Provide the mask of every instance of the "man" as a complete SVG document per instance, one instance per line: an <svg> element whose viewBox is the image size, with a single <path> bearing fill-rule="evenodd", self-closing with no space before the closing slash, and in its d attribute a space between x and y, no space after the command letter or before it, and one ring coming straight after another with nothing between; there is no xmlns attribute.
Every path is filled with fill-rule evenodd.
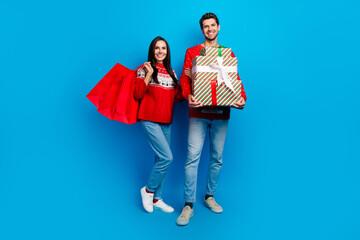
<svg viewBox="0 0 360 240"><path fill-rule="evenodd" d="M191 89L191 80L192 59L200 54L201 49L205 47L221 47L217 42L217 38L220 28L219 21L216 15L212 13L205 13L200 20L200 24L201 30L205 38L205 42L194 47L187 49L185 56L183 71L180 81L184 97L188 100L189 108L189 118L188 151L185 166L184 197L185 205L180 216L177 220L177 224L183 226L188 224L190 219L193 215L193 204L196 200L196 187L198 166L206 134L209 133L210 149L210 156L206 187L205 204L209 209L216 213L221 213L223 210L221 206L217 204L213 196L216 190L219 174L222 164L222 155L227 129L228 123L230 116L230 107L201 107L201 102L196 102ZM231 106L241 109L245 107L246 95L242 86L241 98Z"/></svg>

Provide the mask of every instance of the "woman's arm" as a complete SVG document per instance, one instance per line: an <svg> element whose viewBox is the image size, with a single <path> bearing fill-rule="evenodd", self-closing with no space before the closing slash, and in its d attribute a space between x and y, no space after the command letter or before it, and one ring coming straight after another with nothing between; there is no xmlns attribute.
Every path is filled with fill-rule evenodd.
<svg viewBox="0 0 360 240"><path fill-rule="evenodd" d="M144 63L143 67L141 67L137 70L137 74L135 79L134 96L135 99L139 100L144 97L145 94L148 89L148 85L151 78L153 72L153 68L151 66L149 62L145 62L147 63Z"/></svg>
<svg viewBox="0 0 360 240"><path fill-rule="evenodd" d="M145 62L143 66L138 69L136 73L135 83L134 92L134 98L138 100L142 99L144 96L149 87L149 83L152 75L154 71L149 62Z"/></svg>

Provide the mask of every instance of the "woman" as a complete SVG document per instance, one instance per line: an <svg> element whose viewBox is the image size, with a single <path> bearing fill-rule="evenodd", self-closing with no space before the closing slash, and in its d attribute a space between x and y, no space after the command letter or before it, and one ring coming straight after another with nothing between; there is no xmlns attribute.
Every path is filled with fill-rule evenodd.
<svg viewBox="0 0 360 240"><path fill-rule="evenodd" d="M170 147L171 125L173 112L174 102L183 100L179 84L174 71L171 69L170 60L170 50L167 41L161 37L156 37L151 43L149 48L148 61L138 68L135 81L134 97L139 100L141 99L139 108L138 117L141 121L141 124L148 141L155 154L155 162L146 186L141 189L141 196L144 209L148 212L153 212L153 208L157 208L165 212L172 212L175 210L170 206L165 204L161 198L162 185L166 174L166 171L173 159L172 153Z"/></svg>

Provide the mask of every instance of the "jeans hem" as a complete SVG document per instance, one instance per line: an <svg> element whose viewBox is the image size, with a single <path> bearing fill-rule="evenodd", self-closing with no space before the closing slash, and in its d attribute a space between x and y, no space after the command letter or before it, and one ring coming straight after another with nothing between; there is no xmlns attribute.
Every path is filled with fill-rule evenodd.
<svg viewBox="0 0 360 240"><path fill-rule="evenodd" d="M147 186L145 187L147 191L154 193L155 193L155 190L152 190L147 187L149 186Z"/></svg>
<svg viewBox="0 0 360 240"><path fill-rule="evenodd" d="M215 195L215 192L205 192L206 195Z"/></svg>

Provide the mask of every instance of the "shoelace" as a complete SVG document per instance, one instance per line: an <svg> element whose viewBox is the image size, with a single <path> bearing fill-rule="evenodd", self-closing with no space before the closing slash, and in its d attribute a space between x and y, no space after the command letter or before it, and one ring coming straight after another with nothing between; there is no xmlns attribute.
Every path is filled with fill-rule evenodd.
<svg viewBox="0 0 360 240"><path fill-rule="evenodd" d="M215 205L213 206L218 207L220 206L216 203L214 198L211 198L207 201L209 201L209 205Z"/></svg>
<svg viewBox="0 0 360 240"><path fill-rule="evenodd" d="M170 206L166 204L166 203L161 200L158 201L159 205L162 205L166 207L170 207Z"/></svg>
<svg viewBox="0 0 360 240"><path fill-rule="evenodd" d="M187 208L184 208L180 216L181 217L187 217L189 216L186 216L191 214L191 208L189 207L185 207Z"/></svg>

